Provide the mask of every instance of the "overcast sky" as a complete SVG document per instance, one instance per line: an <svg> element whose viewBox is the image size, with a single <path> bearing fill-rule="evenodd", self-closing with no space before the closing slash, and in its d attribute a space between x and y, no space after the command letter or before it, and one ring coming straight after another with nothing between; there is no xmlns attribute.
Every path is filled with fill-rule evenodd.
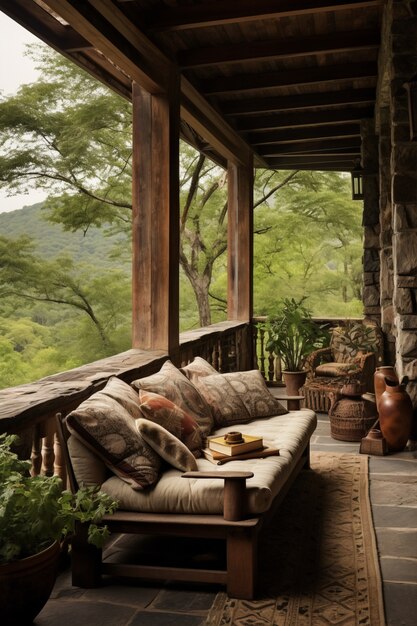
<svg viewBox="0 0 417 626"><path fill-rule="evenodd" d="M39 40L0 11L0 90L2 96L14 94L21 84L29 83L35 81L37 77L37 73L31 59L24 55L26 44L39 42ZM40 192L34 191L26 195L21 195L8 198L3 190L0 189L0 212L9 211L21 208L26 205L30 205L45 199L45 194Z"/></svg>

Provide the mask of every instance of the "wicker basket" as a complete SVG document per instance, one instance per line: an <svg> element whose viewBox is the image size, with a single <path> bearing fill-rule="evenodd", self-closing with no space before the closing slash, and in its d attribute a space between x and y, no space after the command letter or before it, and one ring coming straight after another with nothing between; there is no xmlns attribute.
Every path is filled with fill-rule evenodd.
<svg viewBox="0 0 417 626"><path fill-rule="evenodd" d="M331 435L334 439L339 440L353 442L360 442L375 422L375 416L369 417L344 417L332 415L330 418Z"/></svg>

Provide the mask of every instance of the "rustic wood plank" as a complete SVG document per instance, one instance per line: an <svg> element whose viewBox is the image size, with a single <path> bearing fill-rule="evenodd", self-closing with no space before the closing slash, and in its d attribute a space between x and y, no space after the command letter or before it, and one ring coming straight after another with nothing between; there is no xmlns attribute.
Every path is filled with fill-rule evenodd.
<svg viewBox="0 0 417 626"><path fill-rule="evenodd" d="M355 138L325 139L312 141L298 142L292 144L286 143L277 143L273 145L260 148L260 153L266 157L275 155L277 156L287 154L314 154L324 151L334 153L338 151L342 152L357 153L361 146L361 140L359 136Z"/></svg>
<svg viewBox="0 0 417 626"><path fill-rule="evenodd" d="M253 91L274 88L284 88L293 86L318 85L335 82L339 84L347 80L366 79L376 79L377 73L377 62L365 62L363 63L354 63L343 65L334 65L286 70L275 72L263 72L247 74L238 74L230 76L222 76L201 81L200 88L205 95L215 95L219 96L233 92L245 94L249 91Z"/></svg>
<svg viewBox="0 0 417 626"><path fill-rule="evenodd" d="M337 2L333 0L282 0L278 3L274 0L239 0L239 2L227 0L213 0L199 4L170 7L165 8L158 6L156 10L145 12L145 20L147 27L157 31L175 31L193 28L202 28L210 26L286 17L351 9L360 9L376 7L380 4L378 0L348 0Z"/></svg>
<svg viewBox="0 0 417 626"><path fill-rule="evenodd" d="M169 98L163 95L150 94L138 85L133 84L133 261L132 268L133 312L133 325L132 342L134 347L148 350L163 349L175 359L179 349L179 80L173 81Z"/></svg>
<svg viewBox="0 0 417 626"><path fill-rule="evenodd" d="M373 107L356 107L358 108L322 111L311 111L279 113L269 115L257 116L255 115L237 120L236 125L238 130L242 131L279 129L305 126L324 125L329 125L333 123L348 122L358 123L363 119L368 119L373 117Z"/></svg>
<svg viewBox="0 0 417 626"><path fill-rule="evenodd" d="M375 88L365 88L361 89L352 89L341 91L331 91L285 96L276 96L265 98L247 98L237 101L225 102L221 104L221 108L224 114L228 115L245 114L250 114L263 112L286 111L294 109L302 110L310 108L327 107L335 105L346 105L358 103L365 104L370 104L375 101L376 93Z"/></svg>
<svg viewBox="0 0 417 626"><path fill-rule="evenodd" d="M265 132L252 133L247 137L253 145L259 146L266 146L270 144L282 144L280 145L299 143L303 143L310 140L335 139L344 138L356 138L360 137L360 123L355 124L338 124L327 126L322 125L318 126L298 128L294 128Z"/></svg>
<svg viewBox="0 0 417 626"><path fill-rule="evenodd" d="M179 65L183 68L190 68L220 64L248 62L262 59L281 58L292 58L309 56L318 54L348 52L355 50L372 50L378 48L380 41L380 34L373 30L355 30L308 37L294 38L283 40L264 40L252 42L245 41L238 43L188 49L179 51L177 57Z"/></svg>

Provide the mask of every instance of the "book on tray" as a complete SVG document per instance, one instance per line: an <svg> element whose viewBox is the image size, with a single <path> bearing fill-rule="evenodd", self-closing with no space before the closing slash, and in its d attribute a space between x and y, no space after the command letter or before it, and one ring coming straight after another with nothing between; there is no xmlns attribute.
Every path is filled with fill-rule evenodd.
<svg viewBox="0 0 417 626"><path fill-rule="evenodd" d="M231 456L239 455L245 453L263 448L263 439L262 437L246 435L242 434L243 441L239 443L227 443L224 436L213 437L208 440L208 448L213 451L221 453L222 455Z"/></svg>
<svg viewBox="0 0 417 626"><path fill-rule="evenodd" d="M222 454L213 450L206 448L202 450L204 457L211 462L217 465L222 465L231 461L245 460L249 459L260 458L265 458L271 456L279 456L279 450L277 449L267 447L263 447L244 453L232 456Z"/></svg>

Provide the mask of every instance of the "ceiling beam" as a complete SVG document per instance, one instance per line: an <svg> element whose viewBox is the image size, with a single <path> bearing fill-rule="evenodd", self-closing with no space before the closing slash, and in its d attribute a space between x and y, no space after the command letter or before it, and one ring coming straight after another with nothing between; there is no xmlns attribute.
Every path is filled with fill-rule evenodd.
<svg viewBox="0 0 417 626"><path fill-rule="evenodd" d="M334 153L338 151L349 151L355 153L360 152L361 142L360 138L335 139L301 142L297 142L292 144L286 143L277 143L273 145L264 147L257 151L264 157L278 156L284 154L296 154L301 153L312 154L316 154L317 152L326 151Z"/></svg>
<svg viewBox="0 0 417 626"><path fill-rule="evenodd" d="M280 143L281 144L303 142L310 140L349 138L360 137L360 123L355 124L344 124L325 126L317 126L285 129L266 132L253 133L247 134L247 139L250 144L256 146L265 146L272 144Z"/></svg>
<svg viewBox="0 0 417 626"><path fill-rule="evenodd" d="M342 65L313 67L262 73L244 74L239 74L231 76L223 76L212 79L207 79L201 82L200 90L207 95L219 95L237 92L243 92L285 87L327 83L361 79L375 79L377 75L377 62L366 62L364 63L354 63Z"/></svg>
<svg viewBox="0 0 417 626"><path fill-rule="evenodd" d="M378 30L357 30L359 31L337 32L319 36L285 39L287 40L276 39L269 41L261 41L234 43L179 51L177 56L179 65L184 69L197 67L246 61L258 61L262 59L303 57L318 54L348 52L359 50L371 50L379 47L380 37Z"/></svg>
<svg viewBox="0 0 417 626"><path fill-rule="evenodd" d="M315 171L323 171L346 172L350 172L353 168L352 161L341 162L333 163L335 162L328 163L324 163L317 165L309 163L305 163L300 165L296 165L287 163L279 163L273 164L272 160L268 160L268 167L271 169L282 170L286 170L290 171L292 170Z"/></svg>
<svg viewBox="0 0 417 626"><path fill-rule="evenodd" d="M295 157L287 155L280 157L273 157L267 160L268 164L273 168L290 169L302 169L309 166L329 166L338 167L342 166L349 170L352 170L354 166L354 159L352 159L343 155L335 156L305 156L299 155Z"/></svg>
<svg viewBox="0 0 417 626"><path fill-rule="evenodd" d="M377 92L372 88L366 89L353 89L342 91L320 92L287 96L276 96L268 98L261 98L245 99L226 102L221 105L222 112L227 115L242 115L265 112L283 111L295 109L300 110L319 107L327 107L337 105L346 105L358 103L374 103Z"/></svg>
<svg viewBox="0 0 417 626"><path fill-rule="evenodd" d="M281 0L279 3L275 0L240 0L236 1L224 0L212 0L197 4L165 8L158 6L157 10L151 10L145 14L145 22L148 27L156 31L174 31L245 22L319 13L329 11L333 12L343 10L376 7L380 4L380 0L348 0L344 1L328 0Z"/></svg>
<svg viewBox="0 0 417 626"><path fill-rule="evenodd" d="M364 119L368 119L373 117L373 107L360 107L362 108L341 109L324 111L290 112L259 116L250 116L241 119L236 122L236 127L238 131L254 131L279 129L319 125L328 125L334 123L343 123L350 122L357 123Z"/></svg>

